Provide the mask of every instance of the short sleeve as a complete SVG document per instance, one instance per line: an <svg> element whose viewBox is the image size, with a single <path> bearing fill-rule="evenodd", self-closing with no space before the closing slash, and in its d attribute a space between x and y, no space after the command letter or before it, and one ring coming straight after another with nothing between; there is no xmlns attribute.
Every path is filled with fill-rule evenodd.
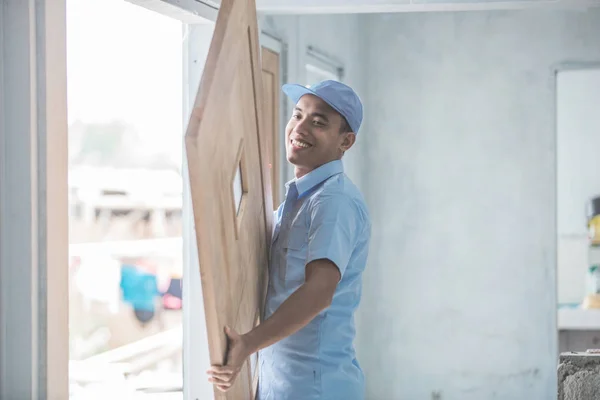
<svg viewBox="0 0 600 400"><path fill-rule="evenodd" d="M342 194L321 196L311 205L310 214L310 223L308 235L308 245L307 264L317 259L328 259L336 265L343 277L357 242L362 224L359 208L351 198Z"/></svg>

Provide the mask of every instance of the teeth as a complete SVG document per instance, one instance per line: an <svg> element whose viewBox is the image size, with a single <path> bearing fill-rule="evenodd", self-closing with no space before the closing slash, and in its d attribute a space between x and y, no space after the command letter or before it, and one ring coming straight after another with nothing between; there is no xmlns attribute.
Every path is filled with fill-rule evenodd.
<svg viewBox="0 0 600 400"><path fill-rule="evenodd" d="M292 140L292 144L299 147L306 148L312 146L306 143L295 140Z"/></svg>

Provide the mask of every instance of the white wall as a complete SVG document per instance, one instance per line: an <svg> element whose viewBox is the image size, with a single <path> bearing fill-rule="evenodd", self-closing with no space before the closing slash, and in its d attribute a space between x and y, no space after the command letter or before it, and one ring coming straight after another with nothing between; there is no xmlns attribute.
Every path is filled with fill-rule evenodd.
<svg viewBox="0 0 600 400"><path fill-rule="evenodd" d="M370 262L367 270L359 330L359 355L367 373L368 399L429 399L433 390L441 391L443 400L523 399L544 400L556 397L556 149L553 65L568 61L600 61L600 11L532 11L377 15L367 16L364 23L369 39L360 60L366 62L366 107L368 117L364 187L372 215L374 231Z"/></svg>

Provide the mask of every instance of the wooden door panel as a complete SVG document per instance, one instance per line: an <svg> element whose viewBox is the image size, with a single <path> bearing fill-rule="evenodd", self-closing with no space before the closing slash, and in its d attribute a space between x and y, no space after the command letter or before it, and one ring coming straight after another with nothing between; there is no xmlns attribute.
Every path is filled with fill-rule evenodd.
<svg viewBox="0 0 600 400"><path fill-rule="evenodd" d="M269 139L267 143L268 148L267 153L269 157L269 162L271 177L273 204L275 209L280 205L280 185L279 181L280 177L280 135L279 116L280 111L279 107L280 79L280 55L272 50L262 47L262 70L264 102L265 122L264 128Z"/></svg>
<svg viewBox="0 0 600 400"><path fill-rule="evenodd" d="M211 365L225 363L227 344L224 328L227 324L242 334L250 330L259 320L265 294L272 220L272 203L270 178L266 154L267 145L263 123L262 105L263 93L259 52L255 0L222 0L209 52L185 139L206 320ZM243 368L233 388L225 395L215 390L216 399L253 399L256 388L255 370L248 361Z"/></svg>

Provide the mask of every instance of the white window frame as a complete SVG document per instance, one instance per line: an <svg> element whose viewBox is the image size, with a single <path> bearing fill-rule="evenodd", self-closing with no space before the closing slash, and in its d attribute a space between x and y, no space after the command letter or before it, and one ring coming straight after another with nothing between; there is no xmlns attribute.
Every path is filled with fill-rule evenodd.
<svg viewBox="0 0 600 400"><path fill-rule="evenodd" d="M216 21L219 7L218 3L213 1L193 0L125 0L129 2L150 10L157 12L161 14L181 21L186 24L203 24Z"/></svg>
<svg viewBox="0 0 600 400"><path fill-rule="evenodd" d="M4 1L0 1L0 100L0 137L0 327L0 398L68 399L68 236L66 50L66 0Z"/></svg>

